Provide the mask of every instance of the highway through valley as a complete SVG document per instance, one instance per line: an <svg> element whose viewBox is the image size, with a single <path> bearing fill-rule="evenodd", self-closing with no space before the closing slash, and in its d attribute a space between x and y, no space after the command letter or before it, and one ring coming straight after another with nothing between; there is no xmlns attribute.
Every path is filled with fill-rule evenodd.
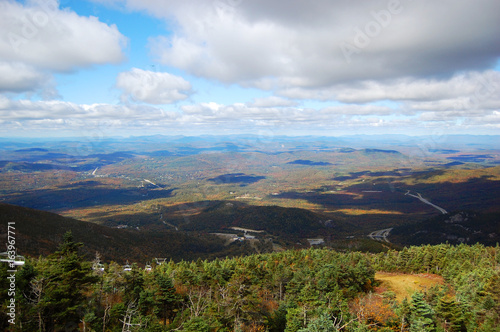
<svg viewBox="0 0 500 332"><path fill-rule="evenodd" d="M368 235L369 238L373 240L389 242L389 241L387 238L392 230L394 228L388 228L386 229L378 230L373 232Z"/></svg>
<svg viewBox="0 0 500 332"><path fill-rule="evenodd" d="M409 189L408 191L405 195L411 196L414 197L418 199L424 203L429 205L435 208L441 212L443 214L447 214L448 212L444 209L430 202L424 198L422 197L420 193L417 193L417 195L410 194L410 193Z"/></svg>

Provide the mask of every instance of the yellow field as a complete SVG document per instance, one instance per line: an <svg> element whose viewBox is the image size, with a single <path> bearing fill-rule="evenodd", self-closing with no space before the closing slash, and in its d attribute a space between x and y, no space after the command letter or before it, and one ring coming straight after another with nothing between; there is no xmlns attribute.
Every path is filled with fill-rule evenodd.
<svg viewBox="0 0 500 332"><path fill-rule="evenodd" d="M445 283L441 276L429 274L419 274L417 275L411 274L391 273L381 272L376 272L375 279L381 283L378 288L383 290L392 291L396 294L396 298L398 302L401 302L404 298L409 297L415 292L420 291L424 291L436 285L441 285Z"/></svg>
<svg viewBox="0 0 500 332"><path fill-rule="evenodd" d="M384 210L376 209L338 209L336 210L329 210L324 212L329 213L337 213L339 212L348 215L360 215L371 214L369 215L378 214L385 214L400 215L404 213L397 211Z"/></svg>

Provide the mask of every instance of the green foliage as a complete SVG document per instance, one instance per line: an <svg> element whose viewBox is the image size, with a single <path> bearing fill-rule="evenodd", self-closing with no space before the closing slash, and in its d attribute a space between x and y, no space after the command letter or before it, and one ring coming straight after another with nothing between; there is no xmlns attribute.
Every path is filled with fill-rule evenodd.
<svg viewBox="0 0 500 332"><path fill-rule="evenodd" d="M175 293L175 289L171 279L167 275L159 273L155 275L154 282L154 302L159 312L158 316L163 319L163 324L166 324L168 318L172 318L173 311L176 307L176 303L178 302L178 297Z"/></svg>
<svg viewBox="0 0 500 332"><path fill-rule="evenodd" d="M424 294L417 292L412 295L411 299L410 308L411 312L410 319L410 331L413 332L435 331L434 321L433 318L434 312L432 308L428 305L424 299Z"/></svg>
<svg viewBox="0 0 500 332"><path fill-rule="evenodd" d="M440 317L444 321L444 325L452 332L461 331L467 331L465 323L465 316L460 303L456 302L454 298L447 296L443 296L445 297L440 298L437 307L436 305L436 310Z"/></svg>
<svg viewBox="0 0 500 332"><path fill-rule="evenodd" d="M269 332L280 332L285 330L287 323L287 308L285 304L281 304L279 308L270 314L267 319L268 320L268 324Z"/></svg>
<svg viewBox="0 0 500 332"><path fill-rule="evenodd" d="M375 269L385 271L395 271L407 273L427 273L428 271L442 275L455 292L455 297L450 297L441 290L429 289L426 294L427 302L435 312L434 318L427 315L427 319L413 319L412 326L426 326L431 318L437 325L451 331L474 330L480 326L493 325L500 322L500 314L498 310L500 285L497 271L500 266L498 258L500 252L499 247L487 247L478 244L473 246L463 245L454 246L447 244L432 246L409 247L399 251L391 251L382 254L372 255L372 262ZM408 320L409 311L401 304L400 309L400 316ZM420 300L420 306L425 307Z"/></svg>
<svg viewBox="0 0 500 332"><path fill-rule="evenodd" d="M334 324L334 323L331 318L328 314L323 314L320 316L312 320L308 323L306 328L301 329L297 332L335 332L339 331L337 327Z"/></svg>
<svg viewBox="0 0 500 332"><path fill-rule="evenodd" d="M19 272L21 281L18 285L28 301L19 301L27 306L27 314L20 318L28 320L28 325L38 326L46 331L60 330L77 326L84 314L87 300L86 293L92 283L97 281L91 272L90 263L83 260L78 251L80 244L73 241L72 233L68 232L64 237L64 242L59 246L59 250L45 260L38 261L35 268L30 262ZM37 324L32 323L37 320Z"/></svg>
<svg viewBox="0 0 500 332"><path fill-rule="evenodd" d="M57 252L46 259L40 259L30 269L30 262L23 271L25 278L37 281L42 290L39 297L27 302L23 304L23 311L32 313L22 324L36 329L38 316L42 328L49 331L65 328L67 324L83 324L92 329L116 329L126 321L141 325L143 329L157 330L161 327L178 328L187 331L208 331L214 328L225 330L267 329L271 331L295 331L301 328L318 326L328 323L323 316L342 308L346 313L345 301L354 298L361 292L369 291L375 274L366 256L358 253L343 254L323 249L313 249L301 251L288 251L222 260L170 263L155 267L150 273L133 264L131 271L125 271L115 264L108 265L104 272L91 270L91 265L78 255L79 244L68 234ZM294 315L303 323L294 325Z"/></svg>
<svg viewBox="0 0 500 332"><path fill-rule="evenodd" d="M493 331L499 322L500 284L498 254L498 247L450 245L412 247L380 254L342 253L325 249L294 250L226 259L168 262L147 271L132 263L132 271L126 271L116 263L107 264L104 271L90 269L92 265L79 255L80 245L74 241L71 234L67 234L58 250L47 258L29 259L17 275L19 313L14 331L29 330L55 331L62 330L75 330L84 325L87 331L121 331L125 321L133 322L135 330L152 331L264 331L277 332L336 331L349 332L372 331ZM428 289L423 293L414 293L410 300L396 301L394 293L386 292L381 296L373 292L375 269L413 273L424 273L428 270L443 274L448 285ZM6 270L4 264L0 270L1 282L5 283ZM8 296L2 287L0 299L4 304Z"/></svg>
<svg viewBox="0 0 500 332"><path fill-rule="evenodd" d="M210 332L211 328L209 324L203 319L199 317L198 317L191 319L185 323L184 323L181 331L190 332Z"/></svg>

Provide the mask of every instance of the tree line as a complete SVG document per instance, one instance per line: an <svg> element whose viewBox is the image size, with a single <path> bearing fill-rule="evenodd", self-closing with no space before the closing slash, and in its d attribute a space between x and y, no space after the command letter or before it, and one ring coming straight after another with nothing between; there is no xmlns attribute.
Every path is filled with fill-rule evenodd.
<svg viewBox="0 0 500 332"><path fill-rule="evenodd" d="M9 324L5 309L0 312L1 328L12 331L266 331L274 332L349 331L494 331L500 320L500 262L499 247L441 245L417 247L377 254L367 254L356 252L339 252L327 249L294 250L224 259L168 262L145 269L133 264L129 271L113 261L103 267L97 255L95 261L86 261L79 253L80 244L75 242L71 233L67 233L59 249L50 256L31 259L16 273L16 325ZM376 271L388 271L405 273L432 273L442 275L447 282L398 302L392 292L377 293ZM7 305L7 265L2 265L0 271L0 298L3 306Z"/></svg>

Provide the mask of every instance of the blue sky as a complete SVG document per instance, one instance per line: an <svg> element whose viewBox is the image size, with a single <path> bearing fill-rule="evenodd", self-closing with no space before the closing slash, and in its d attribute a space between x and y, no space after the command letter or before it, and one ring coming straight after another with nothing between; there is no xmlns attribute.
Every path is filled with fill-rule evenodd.
<svg viewBox="0 0 500 332"><path fill-rule="evenodd" d="M387 134L431 135L435 132L454 134L498 134L500 127L500 4L497 0L420 1L400 0L376 1L318 0L311 3L298 0L263 1L259 0L146 0L108 0L74 1L36 0L22 1L0 0L0 137L14 137L148 135L152 134L179 135L246 133L276 135L306 135Z"/></svg>

